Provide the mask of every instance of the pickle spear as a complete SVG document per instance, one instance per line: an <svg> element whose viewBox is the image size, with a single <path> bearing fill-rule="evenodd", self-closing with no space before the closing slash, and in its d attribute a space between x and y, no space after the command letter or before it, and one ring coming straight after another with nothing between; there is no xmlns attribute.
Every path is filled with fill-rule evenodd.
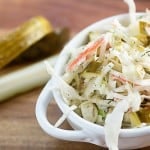
<svg viewBox="0 0 150 150"><path fill-rule="evenodd" d="M11 32L4 36L0 39L0 69L6 65L26 50L35 43L41 39L46 35L52 32L53 30L52 26L51 25L48 20L41 16L36 16L38 17L35 17L26 22Z"/></svg>

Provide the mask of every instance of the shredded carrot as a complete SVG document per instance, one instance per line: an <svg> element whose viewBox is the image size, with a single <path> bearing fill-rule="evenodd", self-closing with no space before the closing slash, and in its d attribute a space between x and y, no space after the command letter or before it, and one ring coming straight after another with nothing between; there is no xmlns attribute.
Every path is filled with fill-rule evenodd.
<svg viewBox="0 0 150 150"><path fill-rule="evenodd" d="M75 67L77 65L82 62L86 60L88 55L91 54L93 54L97 49L97 48L101 46L104 41L104 38L100 37L102 38L99 38L98 40L91 44L91 42L84 51L78 55L79 56L75 59L68 65L67 70L72 71Z"/></svg>
<svg viewBox="0 0 150 150"><path fill-rule="evenodd" d="M127 82L136 86L139 86L139 84L135 83L132 81L128 80L123 77L112 74L113 79L116 80L117 80L123 83Z"/></svg>

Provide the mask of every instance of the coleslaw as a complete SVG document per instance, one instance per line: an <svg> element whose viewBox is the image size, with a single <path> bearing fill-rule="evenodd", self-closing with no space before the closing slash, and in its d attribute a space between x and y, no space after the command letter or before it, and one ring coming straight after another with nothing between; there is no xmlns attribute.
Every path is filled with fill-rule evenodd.
<svg viewBox="0 0 150 150"><path fill-rule="evenodd" d="M91 31L88 36L88 42L70 53L70 59L66 67L66 71L62 77L58 76L50 66L46 64L49 73L56 77L57 85L60 90L64 100L75 112L88 121L104 126L106 143L110 150L118 150L118 137L121 128L138 128L150 125L150 54L150 11L148 10L141 17L136 17L136 8L133 0L124 0L129 6L130 24L127 26L122 25L116 18L110 28L106 33L101 34L96 31ZM65 118L64 116L57 121L56 126L59 126Z"/></svg>

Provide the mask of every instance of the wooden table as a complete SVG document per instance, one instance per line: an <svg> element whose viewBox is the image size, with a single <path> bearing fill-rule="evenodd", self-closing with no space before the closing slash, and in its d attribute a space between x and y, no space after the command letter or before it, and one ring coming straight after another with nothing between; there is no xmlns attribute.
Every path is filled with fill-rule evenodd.
<svg viewBox="0 0 150 150"><path fill-rule="evenodd" d="M96 21L109 16L127 12L128 8L126 4L124 4L122 0L62 0L58 1L54 0L0 0L0 29L11 29L17 26L31 17L38 15L42 15L46 17L50 20L54 27L61 27L65 26L69 27L72 33L76 33L88 25ZM0 150L13 150L11 149L20 150L67 150L102 150L103 148L90 144L85 143L73 142L62 141L49 136L42 131L37 122L35 116L35 106L37 98L43 87L41 87L31 91L17 96L9 99L6 101L0 104ZM61 114L56 105L54 101L49 108L49 113L51 119L54 123ZM146 7L150 6L150 0L135 0L137 5L137 11L144 11ZM67 129L70 128L67 122L62 126ZM142 150L145 150L150 148L146 148Z"/></svg>

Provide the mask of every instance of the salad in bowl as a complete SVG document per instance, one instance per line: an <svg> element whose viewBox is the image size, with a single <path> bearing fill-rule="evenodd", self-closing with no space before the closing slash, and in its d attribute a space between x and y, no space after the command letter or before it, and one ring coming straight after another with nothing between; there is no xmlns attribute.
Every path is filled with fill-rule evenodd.
<svg viewBox="0 0 150 150"><path fill-rule="evenodd" d="M45 62L48 72L52 75L52 79L46 85L38 99L36 107L36 113L37 119L42 128L49 134L60 139L75 141L83 141L110 148L110 150L139 148L146 146L150 146L149 142L150 140L150 64L150 11L148 10L144 13L135 13L135 5L133 0L124 0L129 6L129 14L120 15L108 18L95 23L83 30L66 45L59 58L54 70L47 61ZM58 120L54 126L47 121L46 112L47 106L52 98L52 94L63 113L63 116ZM65 130L57 128L66 118L70 124L76 131Z"/></svg>

